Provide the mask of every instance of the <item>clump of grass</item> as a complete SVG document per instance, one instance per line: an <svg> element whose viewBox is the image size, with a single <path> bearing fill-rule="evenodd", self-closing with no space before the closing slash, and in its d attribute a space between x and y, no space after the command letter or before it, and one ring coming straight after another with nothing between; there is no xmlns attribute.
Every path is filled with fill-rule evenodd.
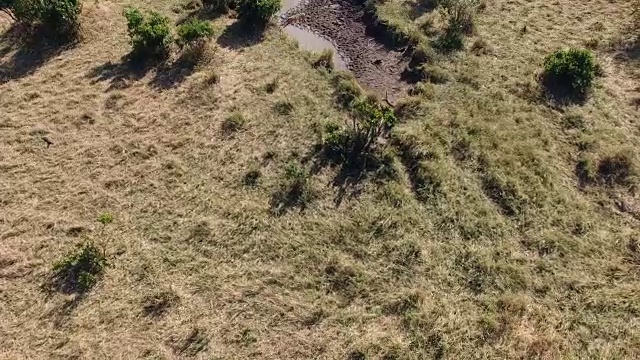
<svg viewBox="0 0 640 360"><path fill-rule="evenodd" d="M143 311L146 316L155 317L159 317L163 315L168 311L170 307L180 302L179 296L172 291L166 290L167 291L162 291L149 296L145 297L143 304Z"/></svg>
<svg viewBox="0 0 640 360"><path fill-rule="evenodd" d="M437 57L436 53L434 52L433 48L425 44L418 44L414 49L412 53L411 61L418 64L422 64L434 61Z"/></svg>
<svg viewBox="0 0 640 360"><path fill-rule="evenodd" d="M480 38L476 40L475 40L470 49L470 50L474 55L478 56L492 54L493 50L490 44L485 40L481 38Z"/></svg>
<svg viewBox="0 0 640 360"><path fill-rule="evenodd" d="M272 197L271 204L271 212L276 215L281 215L292 208L298 208L302 210L306 209L313 199L314 195L312 190L309 185L309 175L307 171L297 163L293 162L288 164L285 170L285 178L278 189Z"/></svg>
<svg viewBox="0 0 640 360"><path fill-rule="evenodd" d="M329 70L334 70L333 55L334 55L333 50L329 49L325 49L320 53L318 54L316 59L313 62L313 66L316 68L323 68Z"/></svg>
<svg viewBox="0 0 640 360"><path fill-rule="evenodd" d="M274 110L277 114L285 116L290 114L293 112L294 108L293 104L290 101L286 100L280 100L275 103L273 107Z"/></svg>
<svg viewBox="0 0 640 360"><path fill-rule="evenodd" d="M224 133L231 133L236 132L240 130L244 127L247 122L245 118L240 112L234 112L227 117L222 123L221 128Z"/></svg>
<svg viewBox="0 0 640 360"><path fill-rule="evenodd" d="M426 66L423 68L424 78L431 83L436 84L444 84L451 81L451 75L445 70L440 67L436 66Z"/></svg>
<svg viewBox="0 0 640 360"><path fill-rule="evenodd" d="M52 284L54 289L67 293L83 293L89 290L95 285L107 266L107 260L103 251L92 243L87 243L81 245L76 249L66 255L60 260L55 263L53 267L53 280Z"/></svg>
<svg viewBox="0 0 640 360"><path fill-rule="evenodd" d="M421 96L430 99L434 97L436 90L434 85L430 83L419 82L411 88L409 89L408 93L412 96Z"/></svg>
<svg viewBox="0 0 640 360"><path fill-rule="evenodd" d="M243 180L244 184L247 186L256 186L260 177L262 175L259 169L251 169L244 175Z"/></svg>
<svg viewBox="0 0 640 360"><path fill-rule="evenodd" d="M464 35L473 33L474 29L474 18L478 2L477 0L441 0L441 9L447 21L447 25L444 31L435 43L441 50L446 51L461 50L464 45Z"/></svg>
<svg viewBox="0 0 640 360"><path fill-rule="evenodd" d="M274 79L265 84L264 88L267 93L270 94L274 93L278 87L279 85L279 80L278 78L274 78Z"/></svg>
<svg viewBox="0 0 640 360"><path fill-rule="evenodd" d="M211 86L212 85L219 83L220 79L220 75L216 72L211 72L207 77L205 81L207 85Z"/></svg>
<svg viewBox="0 0 640 360"><path fill-rule="evenodd" d="M355 100L361 97L364 93L362 89L358 84L354 77L350 72L339 71L335 72L332 78L332 82L335 89L335 96L340 105L344 107L350 107Z"/></svg>
<svg viewBox="0 0 640 360"><path fill-rule="evenodd" d="M112 223L114 219L113 215L111 213L105 212L106 213L101 213L98 218L97 221L104 225L106 225Z"/></svg>
<svg viewBox="0 0 640 360"><path fill-rule="evenodd" d="M586 123L583 115L577 114L567 114L569 115L565 115L562 119L562 125L567 129L575 129L583 131L586 130Z"/></svg>

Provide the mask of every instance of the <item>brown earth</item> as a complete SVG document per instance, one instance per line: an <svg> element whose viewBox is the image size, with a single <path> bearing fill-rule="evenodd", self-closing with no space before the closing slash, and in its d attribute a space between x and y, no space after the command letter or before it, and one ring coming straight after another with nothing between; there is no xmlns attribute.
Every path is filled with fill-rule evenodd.
<svg viewBox="0 0 640 360"><path fill-rule="evenodd" d="M392 48L384 44L373 35L367 25L364 6L348 0L310 0L302 2L284 15L284 22L308 29L330 40L344 59L348 67L363 85L382 96L388 97L389 101L397 100L409 85L401 79L401 75L410 60L404 54L404 49Z"/></svg>

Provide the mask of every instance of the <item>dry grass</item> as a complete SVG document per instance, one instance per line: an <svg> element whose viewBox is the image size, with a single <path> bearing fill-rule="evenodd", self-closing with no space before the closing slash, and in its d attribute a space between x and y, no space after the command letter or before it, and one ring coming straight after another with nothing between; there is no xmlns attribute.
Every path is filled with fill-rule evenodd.
<svg viewBox="0 0 640 360"><path fill-rule="evenodd" d="M616 42L630 18L629 1L555 1L490 1L476 19L475 36L491 45L491 53L458 52L437 64L452 80L415 93L416 104L385 144L395 176L344 176L339 168L313 166L318 132L328 121L343 122L349 114L337 108L329 75L319 70L275 27L260 41L239 37L229 16L214 20L216 52L209 63L191 70L175 66L175 59L145 71L131 71L120 59L129 52L121 2L85 3L83 41L75 47L53 51L34 62L13 62L26 56L3 39L0 64L0 109L0 295L0 358L315 358L340 359L361 357L393 359L452 358L640 358L639 283L640 202L631 176L620 182L580 184L576 167L581 158L593 158L595 169L612 154L640 147L639 114L631 102L638 90L629 68L604 46L595 49L605 74L586 104L555 108L536 96L536 78L545 55L558 47L582 45L593 37L603 44ZM85 239L106 248L109 266L93 289L82 296L44 292L43 287L56 261ZM276 217L269 204L287 180L287 165L294 163L305 169L305 187L314 197L303 209L297 205ZM381 13L410 30L414 24L404 2L392 0L382 5ZM145 5L173 16L177 3L144 1ZM234 114L243 114L242 128L229 133L224 124ZM113 223L103 224L95 220L105 211L113 215ZM638 170L637 158L629 155L622 163ZM249 172L258 172L260 181L246 182Z"/></svg>

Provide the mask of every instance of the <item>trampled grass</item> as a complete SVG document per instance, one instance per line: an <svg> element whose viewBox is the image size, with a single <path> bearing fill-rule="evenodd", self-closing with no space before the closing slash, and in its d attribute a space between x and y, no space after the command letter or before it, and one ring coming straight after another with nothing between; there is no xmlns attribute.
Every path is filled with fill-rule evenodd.
<svg viewBox="0 0 640 360"><path fill-rule="evenodd" d="M322 161L317 150L325 125L349 121L350 114L336 101L331 73L314 67L315 57L304 53L276 27L270 27L261 39L242 33L230 14L212 18L215 34L209 44L210 58L203 66L182 67L176 56L148 69L131 68L123 57L130 51L121 2L84 3L82 42L66 48L34 52L3 36L0 65L0 306L1 358L324 358L328 359L519 358L636 358L640 356L640 282L640 201L637 194L640 146L637 63L628 29L632 21L630 1L487 1L475 18L475 32L465 38L464 50L438 56L428 69L441 80L423 83L399 105L400 122L377 147L385 159L378 168L359 172ZM592 47L603 72L584 104L556 104L543 97L538 78L546 54L567 46ZM105 250L109 265L83 296L44 289L54 264L85 241ZM377 6L381 17L412 31L420 31L420 43L430 43L418 25L431 15L437 31L440 19L427 7L391 0ZM137 5L162 12L177 21L193 11L177 1L137 1ZM299 183L303 183L304 197L273 203ZM109 213L109 224L95 220Z"/></svg>

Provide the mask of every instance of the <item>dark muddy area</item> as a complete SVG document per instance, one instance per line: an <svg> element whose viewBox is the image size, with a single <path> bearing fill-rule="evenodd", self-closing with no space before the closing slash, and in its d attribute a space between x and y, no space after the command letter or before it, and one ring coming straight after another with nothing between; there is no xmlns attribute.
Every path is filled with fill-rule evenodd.
<svg viewBox="0 0 640 360"><path fill-rule="evenodd" d="M303 0L297 5L292 7L282 16L284 25L307 29L329 40L337 50L346 65L354 74L363 85L383 97L388 97L389 101L395 102L409 86L401 77L410 59L404 55L406 47L391 46L388 41L383 42L387 36L380 32L380 28L366 11L364 4L356 0ZM302 43L306 39L295 37Z"/></svg>

